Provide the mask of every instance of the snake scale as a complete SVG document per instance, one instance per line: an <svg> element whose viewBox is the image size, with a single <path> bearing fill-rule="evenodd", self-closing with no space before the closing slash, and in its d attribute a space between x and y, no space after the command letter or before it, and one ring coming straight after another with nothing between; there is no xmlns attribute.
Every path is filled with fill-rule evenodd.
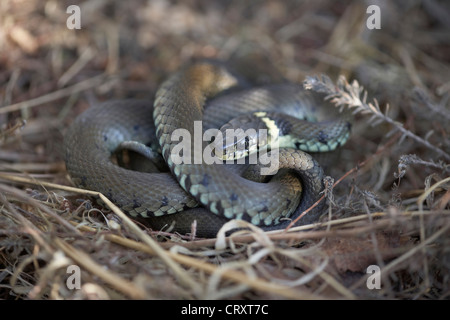
<svg viewBox="0 0 450 320"><path fill-rule="evenodd" d="M173 140L174 131L181 128L195 137L194 121L201 121L203 130L220 127L237 116L256 114L271 126L276 128L280 136L289 137L293 146L308 151L332 151L348 139L351 126L349 121L334 114L334 108L326 105L310 93L303 90L300 84L289 83L275 84L232 91L240 82L239 77L223 64L205 61L193 63L171 75L157 90L154 102L145 100L120 100L108 101L90 108L77 117L66 133L64 144L66 167L74 183L80 187L101 192L131 216L144 217L155 230L172 225L174 232L191 233L192 223L196 220L196 235L204 237L214 237L223 224L230 219L243 219L266 230L285 228L296 217L318 200L323 187L323 170L310 154L287 146L279 149L279 161L277 175L255 178L254 174L262 165L217 164L197 163L194 158L197 141L192 137L191 151L192 163L174 163L171 155L179 142ZM120 166L111 161L111 155L119 149L132 149L146 158L149 145L158 146L169 170L161 172L141 172ZM300 219L299 225L317 221L320 210L315 209ZM282 107L287 115L287 119L271 120L271 113L277 114ZM328 118L321 122L305 121L317 118L321 119L328 114ZM293 124L292 115L301 118L300 124ZM294 130L300 137L292 138ZM202 149L208 144L202 141Z"/></svg>

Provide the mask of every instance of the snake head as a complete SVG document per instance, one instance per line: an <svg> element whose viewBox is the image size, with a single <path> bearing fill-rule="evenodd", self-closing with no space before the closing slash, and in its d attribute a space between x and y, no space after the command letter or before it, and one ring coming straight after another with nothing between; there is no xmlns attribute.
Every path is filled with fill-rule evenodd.
<svg viewBox="0 0 450 320"><path fill-rule="evenodd" d="M237 160L257 153L258 151L267 147L267 133L263 131L267 128L253 115L242 115L231 120L220 128L219 133L215 141L215 153L217 157L223 160Z"/></svg>

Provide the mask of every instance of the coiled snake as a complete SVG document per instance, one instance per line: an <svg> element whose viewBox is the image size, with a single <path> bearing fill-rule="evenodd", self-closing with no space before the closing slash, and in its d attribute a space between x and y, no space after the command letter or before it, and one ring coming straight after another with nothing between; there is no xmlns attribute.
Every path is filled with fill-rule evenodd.
<svg viewBox="0 0 450 320"><path fill-rule="evenodd" d="M127 100L110 101L88 109L77 118L66 133L64 146L66 166L75 184L84 188L101 192L128 214L147 218L153 228L158 229L173 224L175 232L190 233L192 221L197 220L196 232L198 236L213 237L224 223L230 219L244 219L266 230L283 228L316 201L323 188L323 171L313 157L303 151L284 147L279 149L278 174L257 180L254 175L263 165L217 164L207 164L194 157L199 143L194 121L201 121L203 130L220 127L237 116L252 114L273 129L291 145L309 151L330 151L346 142L350 131L350 124L347 120L334 115L329 119L334 110L303 90L300 85L289 83L226 92L240 83L239 78L221 63L197 62L170 76L157 90L155 101ZM140 172L121 167L111 161L111 154L121 148L134 150L145 156L149 153L147 145L159 145L170 172ZM184 156L190 152L192 161L175 163L171 156L179 145L173 134L178 129L183 129L193 137L188 150L183 150ZM292 119L292 114L307 120L327 114L328 120L320 123L302 120L297 123ZM300 224L310 223L318 219L319 210L311 212L300 220ZM276 118L282 107L289 116ZM201 140L200 146L202 151L209 142ZM272 154L276 150L270 150L267 154ZM300 135L294 138L294 132Z"/></svg>

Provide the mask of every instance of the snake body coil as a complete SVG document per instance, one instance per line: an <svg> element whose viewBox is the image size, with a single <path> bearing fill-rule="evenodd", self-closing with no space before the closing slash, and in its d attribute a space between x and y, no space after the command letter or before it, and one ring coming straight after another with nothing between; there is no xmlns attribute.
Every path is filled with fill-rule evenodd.
<svg viewBox="0 0 450 320"><path fill-rule="evenodd" d="M283 228L318 199L323 187L322 181L323 173L317 162L308 154L291 148L280 148L279 153L279 173L267 182L253 181L242 177L259 166L212 164L202 163L193 158L191 163L174 164L171 155L178 142L173 140L172 135L176 129L183 129L195 137L194 121L202 121L203 129L217 128L237 116L257 111L266 112L278 111L281 105L287 106L287 113L301 113L300 117L307 118L323 112L313 97L298 85L286 84L249 89L219 97L205 108L207 101L238 83L238 79L221 64L203 62L191 65L169 77L158 89L153 107L150 101L127 100L111 101L89 109L78 117L68 131L65 138L65 157L67 169L76 185L89 189L99 191L109 198L128 214L148 218L153 228L157 229L174 223L175 230L181 233L190 232L192 221L197 220L196 235L208 237L214 236L223 224L230 219L244 219L266 230ZM143 173L123 168L111 162L111 154L131 141L139 146L151 145L157 139L170 172ZM324 123L304 122L296 128L304 136L292 140L294 145L307 149L312 146L325 145L327 150L331 150L344 143L348 137L350 126L346 120L335 119ZM311 212L300 220L300 224L310 223L318 219L319 210ZM283 133L287 138L297 125L288 125ZM190 154L194 156L197 141L192 141ZM274 125L279 127L284 121L273 121ZM203 142L202 149L208 144Z"/></svg>

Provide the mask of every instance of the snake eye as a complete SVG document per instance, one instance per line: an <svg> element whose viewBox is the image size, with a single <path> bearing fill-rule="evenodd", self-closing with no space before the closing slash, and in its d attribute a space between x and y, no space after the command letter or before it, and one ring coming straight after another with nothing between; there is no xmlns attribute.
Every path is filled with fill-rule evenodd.
<svg viewBox="0 0 450 320"><path fill-rule="evenodd" d="M248 151L249 149L249 138L247 135L245 138L245 146L244 144L245 151Z"/></svg>

